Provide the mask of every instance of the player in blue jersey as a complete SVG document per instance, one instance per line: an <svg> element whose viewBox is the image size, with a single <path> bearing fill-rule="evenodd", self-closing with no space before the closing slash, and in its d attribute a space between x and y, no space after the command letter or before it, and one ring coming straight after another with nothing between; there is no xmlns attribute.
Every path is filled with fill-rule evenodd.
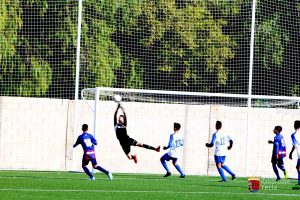
<svg viewBox="0 0 300 200"><path fill-rule="evenodd" d="M160 152L160 146L156 147L156 148L152 146L139 142L130 137L129 136L127 133L127 119L126 114L123 107L119 103L114 115L114 125L117 139L118 139L123 150L127 157L131 160L133 159L136 164L137 162L137 155L132 155L131 150L131 146L136 146L145 148L150 150L154 150L158 152ZM119 117L118 119L117 116L119 109L121 109L122 113Z"/></svg>
<svg viewBox="0 0 300 200"><path fill-rule="evenodd" d="M298 184L292 188L295 189L300 189L300 121L298 120L297 119L294 123L295 132L291 135L292 142L293 146L291 151L289 155L289 158L292 159L292 155L294 150L296 149L298 157L298 159L296 167L298 175Z"/></svg>
<svg viewBox="0 0 300 200"><path fill-rule="evenodd" d="M284 164L283 159L286 155L286 148L285 141L282 135L281 136L282 127L280 126L275 126L274 130L273 131L276 136L274 137L274 141L271 140L267 141L271 144L273 144L273 151L271 161L273 168L277 178L276 181L282 180L281 179L278 170L276 166L277 165L279 169L281 169L284 173L285 178L288 178L288 175L286 169L284 168Z"/></svg>
<svg viewBox="0 0 300 200"><path fill-rule="evenodd" d="M220 121L216 121L216 126L215 124L216 130L217 131L213 134L212 139L210 143L206 143L206 147L208 147L209 148L214 146L215 144L215 151L214 156L216 165L219 173L222 179L223 180L220 181L225 182L227 181L223 169L229 173L231 175L232 179L232 180L236 179L236 175L224 164L226 158L227 150L228 149L229 150L232 148L233 144L233 142L231 138L226 134L221 131L222 126L222 122ZM229 146L227 146L228 144L229 142Z"/></svg>
<svg viewBox="0 0 300 200"><path fill-rule="evenodd" d="M165 177L171 176L171 172L166 162L172 160L172 162L174 166L180 174L180 178L185 178L185 175L180 166L177 162L179 155L180 151L184 145L184 141L181 134L179 132L181 126L180 124L175 122L173 127L174 133L171 134L170 137L169 141L168 146L164 146L163 149L165 150L169 149L169 151L160 158L162 159L160 159L163 166L167 172L164 176Z"/></svg>
<svg viewBox="0 0 300 200"><path fill-rule="evenodd" d="M95 178L92 173L91 173L87 167L87 166L90 160L91 161L93 168L98 170L106 174L111 181L113 178L112 174L108 171L101 167L97 165L96 157L95 152L94 145L97 145L97 142L95 138L91 134L87 133L88 129L88 125L87 124L83 124L82 126L82 130L83 132L78 138L76 142L73 146L74 149L79 143L82 147L84 152L82 160L82 167L84 171L90 178L90 180L95 180Z"/></svg>

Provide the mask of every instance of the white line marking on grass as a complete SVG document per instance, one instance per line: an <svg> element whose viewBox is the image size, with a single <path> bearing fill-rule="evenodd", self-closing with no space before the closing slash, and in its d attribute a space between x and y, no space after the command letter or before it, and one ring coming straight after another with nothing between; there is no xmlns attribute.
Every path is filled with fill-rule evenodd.
<svg viewBox="0 0 300 200"><path fill-rule="evenodd" d="M149 190L145 191L144 190L140 191L134 190L78 190L72 189L68 190L56 189L58 190L48 189L44 189L16 188L1 188L0 191L11 191L30 192L85 192L104 193L156 193L185 194L213 194L232 195L254 195L271 196L275 196L294 197L300 197L300 194L291 194L271 193L260 193L262 192L253 193L247 192L249 193L225 192L204 192L206 191L201 192L201 191L190 192L180 191L182 192L174 191L153 191Z"/></svg>

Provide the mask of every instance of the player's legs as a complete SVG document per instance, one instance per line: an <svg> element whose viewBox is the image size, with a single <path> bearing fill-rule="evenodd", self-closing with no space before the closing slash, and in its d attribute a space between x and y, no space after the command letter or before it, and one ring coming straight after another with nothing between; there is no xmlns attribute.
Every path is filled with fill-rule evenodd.
<svg viewBox="0 0 300 200"><path fill-rule="evenodd" d="M297 167L298 177L298 185L300 185L300 159L299 158L297 162L297 166L296 169Z"/></svg>
<svg viewBox="0 0 300 200"><path fill-rule="evenodd" d="M131 152L131 144L130 142L132 141L128 140L125 140L121 142L120 140L120 143L122 148L124 152L129 160L134 160L135 163L137 163L137 157L136 155L132 155Z"/></svg>
<svg viewBox="0 0 300 200"><path fill-rule="evenodd" d="M222 162L221 166L224 170L232 176L232 179L235 179L235 175L230 169L230 168L223 163Z"/></svg>
<svg viewBox="0 0 300 200"><path fill-rule="evenodd" d="M293 187L292 189L296 190L300 190L300 159L298 159L296 168L298 175L298 184Z"/></svg>
<svg viewBox="0 0 300 200"><path fill-rule="evenodd" d="M284 173L285 178L288 178L288 175L286 170L284 166L283 158L279 158L277 164L278 168L282 170Z"/></svg>
<svg viewBox="0 0 300 200"><path fill-rule="evenodd" d="M163 166L167 172L165 176L163 177L167 177L171 175L171 174L170 170L166 161L169 161L171 158L167 153L163 155L160 160Z"/></svg>
<svg viewBox="0 0 300 200"><path fill-rule="evenodd" d="M271 161L273 170L277 178L276 179L277 181L281 180L278 170L276 164L277 166L278 160L275 156L272 156L272 157Z"/></svg>
<svg viewBox="0 0 300 200"><path fill-rule="evenodd" d="M221 177L223 182L226 182L227 181L225 176L224 173L223 169L222 168L222 163L224 159L222 157L224 156L217 156L215 155L214 157L217 169Z"/></svg>
<svg viewBox="0 0 300 200"><path fill-rule="evenodd" d="M100 166L96 164L93 164L93 168L98 170L104 173L108 176L109 180L112 180L113 178L112 174L108 171Z"/></svg>
<svg viewBox="0 0 300 200"><path fill-rule="evenodd" d="M133 145L136 146L145 148L150 150L154 150L158 152L160 152L160 146L156 147L156 148L152 146L138 142L134 140Z"/></svg>
<svg viewBox="0 0 300 200"><path fill-rule="evenodd" d="M181 176L180 177L184 178L185 176L185 175L180 166L177 162L177 158L172 158L172 162L174 166L180 174Z"/></svg>
<svg viewBox="0 0 300 200"><path fill-rule="evenodd" d="M89 176L91 180L94 180L94 176L93 175L89 170L87 167L88 163L89 163L89 159L84 155L82 161L82 167L85 173Z"/></svg>
<svg viewBox="0 0 300 200"><path fill-rule="evenodd" d="M94 169L98 169L97 170L106 174L110 173L109 172L103 168L101 166L97 165L97 163L96 159L91 159L92 165Z"/></svg>

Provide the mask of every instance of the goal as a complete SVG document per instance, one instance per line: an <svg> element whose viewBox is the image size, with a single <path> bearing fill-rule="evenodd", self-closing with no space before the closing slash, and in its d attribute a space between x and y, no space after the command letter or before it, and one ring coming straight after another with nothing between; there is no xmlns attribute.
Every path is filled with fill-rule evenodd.
<svg viewBox="0 0 300 200"><path fill-rule="evenodd" d="M156 145L167 145L168 135L173 131L172 126L175 121L182 125L182 134L184 134L185 144L184 151L182 157L183 167L186 172L190 174L209 175L217 175L213 158L213 151L206 148L204 144L210 141L212 134L215 130L215 121L219 120L223 122L224 130L232 135L234 142L234 149L229 153L227 162L234 166L237 173L244 176L253 175L264 175L268 174L272 175L269 170L260 165L269 160L271 146L267 145L266 141L273 138L272 132L275 125L281 125L291 131L293 120L300 119L300 114L297 109L289 109L292 108L297 108L300 98L296 97L228 94L217 93L183 92L151 90L127 89L98 87L96 88L87 88L82 90L81 95L87 110L92 114L90 125L93 124L96 137L104 139L104 146L119 145L115 143L111 145L115 139L113 127L113 119L115 110L117 106L113 98L115 94L122 96L122 105L125 109L128 120L128 128L129 135L139 141ZM156 156L148 152L143 152L143 160L147 161L148 165L143 167L140 171L131 171L132 169L116 167L114 170L121 172L156 173L160 170L160 165L155 165L149 164L153 160L157 160ZM124 156L119 148L117 155L123 158ZM115 162L114 166L119 166L123 164ZM253 152L260 155L257 157L253 156ZM291 144L287 141L288 148ZM251 104L248 103L251 98ZM265 154L258 153L265 152Z"/></svg>

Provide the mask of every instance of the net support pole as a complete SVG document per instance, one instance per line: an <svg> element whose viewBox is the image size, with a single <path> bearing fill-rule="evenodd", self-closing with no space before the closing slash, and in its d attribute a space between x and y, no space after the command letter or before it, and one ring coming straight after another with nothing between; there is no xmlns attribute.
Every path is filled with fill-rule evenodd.
<svg viewBox="0 0 300 200"><path fill-rule="evenodd" d="M77 104L78 100L79 88L80 62L80 51L81 37L81 33L82 15L82 0L79 0L78 3L78 16L77 35L76 56L76 71L75 88L74 107L73 126L73 140L74 144L77 138L76 127L75 127L77 123ZM72 170L75 171L75 166L74 162L75 156L75 152L73 149L72 156Z"/></svg>
<svg viewBox="0 0 300 200"><path fill-rule="evenodd" d="M249 70L249 74L248 93L248 106L247 121L247 125L246 142L246 150L245 169L245 176L248 176L248 161L249 143L248 145L249 139L249 135L251 131L252 112L251 108L252 98L251 100L252 92L252 86L253 70L254 50L255 29L256 11L256 0L253 0L252 3L252 15L251 30L250 49L250 53Z"/></svg>
<svg viewBox="0 0 300 200"><path fill-rule="evenodd" d="M96 138L96 134L98 130L97 131L98 127L97 129L98 114L97 109L98 111L98 105L100 94L100 90L97 88L95 88L95 92L94 107L94 120L93 124L94 122L93 127L94 129L93 134L94 138ZM96 172L96 171L93 167L92 169L92 173L95 174Z"/></svg>
<svg viewBox="0 0 300 200"><path fill-rule="evenodd" d="M97 124L98 118L98 114L97 109L98 111L98 105L100 94L100 92L98 88L97 87L95 91L95 95L94 110L94 132L93 134L95 138L96 136L96 134L98 130L96 129L98 129Z"/></svg>

